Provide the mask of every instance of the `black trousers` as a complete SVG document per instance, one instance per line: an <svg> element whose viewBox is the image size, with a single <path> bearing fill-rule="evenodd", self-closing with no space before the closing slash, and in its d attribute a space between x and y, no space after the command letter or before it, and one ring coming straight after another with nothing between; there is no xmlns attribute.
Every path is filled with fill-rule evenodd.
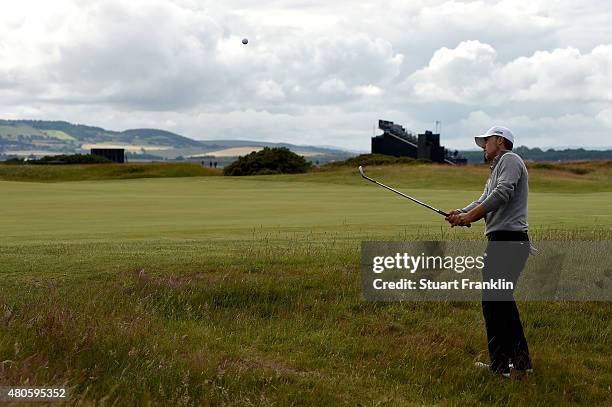
<svg viewBox="0 0 612 407"><path fill-rule="evenodd" d="M491 370L498 372L509 372L509 362L513 363L515 369L523 370L532 368L528 347L519 314L513 294L513 290L493 291L483 290L482 307L486 328L488 343L488 349L491 362ZM483 281L504 279L515 286L529 256L529 236L524 232L501 231L503 232L493 232L487 235L489 241L487 248L483 271Z"/></svg>

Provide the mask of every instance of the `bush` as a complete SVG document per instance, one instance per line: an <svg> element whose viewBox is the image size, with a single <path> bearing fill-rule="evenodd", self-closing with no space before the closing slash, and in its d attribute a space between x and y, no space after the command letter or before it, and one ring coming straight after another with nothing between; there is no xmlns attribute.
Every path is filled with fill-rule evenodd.
<svg viewBox="0 0 612 407"><path fill-rule="evenodd" d="M552 164L548 163L534 163L529 165L530 168L541 169L546 169L551 170L555 168L556 167Z"/></svg>
<svg viewBox="0 0 612 407"><path fill-rule="evenodd" d="M567 169L570 172L579 175L584 175L589 173L593 171L593 170L586 168L576 168L572 167Z"/></svg>
<svg viewBox="0 0 612 407"><path fill-rule="evenodd" d="M258 175L265 175L289 173L289 174L302 173L307 171L311 168L312 164L300 156L292 152L287 148L270 148L266 147L258 152L253 152L243 157L239 157L239 159L223 169L223 174L231 176Z"/></svg>

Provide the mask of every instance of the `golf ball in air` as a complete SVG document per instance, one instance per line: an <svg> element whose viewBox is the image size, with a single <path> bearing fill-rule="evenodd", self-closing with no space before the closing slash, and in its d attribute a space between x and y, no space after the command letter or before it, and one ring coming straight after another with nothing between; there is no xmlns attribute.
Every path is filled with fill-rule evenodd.
<svg viewBox="0 0 612 407"><path fill-rule="evenodd" d="M248 40L249 39L246 38L242 39L242 43L246 45L247 43L248 45Z"/></svg>

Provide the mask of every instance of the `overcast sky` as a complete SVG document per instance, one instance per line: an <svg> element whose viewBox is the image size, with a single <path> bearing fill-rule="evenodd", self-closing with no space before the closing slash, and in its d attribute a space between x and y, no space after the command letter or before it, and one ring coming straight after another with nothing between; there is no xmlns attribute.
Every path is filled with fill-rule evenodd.
<svg viewBox="0 0 612 407"><path fill-rule="evenodd" d="M0 1L0 118L64 120L117 130L148 127L164 129L196 139L243 139L334 146L355 150L369 150L373 127L379 119L391 120L417 132L434 128L434 121L442 121L442 142L451 148L473 148L473 136L498 123L514 130L518 145L549 147L575 146L612 148L612 2L595 0L429 1L287 1L95 0ZM249 38L249 45L242 45L241 38Z"/></svg>

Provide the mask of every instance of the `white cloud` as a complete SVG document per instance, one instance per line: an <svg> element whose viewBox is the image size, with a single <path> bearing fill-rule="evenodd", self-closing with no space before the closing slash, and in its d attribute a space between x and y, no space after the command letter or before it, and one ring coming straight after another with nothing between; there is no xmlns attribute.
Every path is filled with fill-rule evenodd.
<svg viewBox="0 0 612 407"><path fill-rule="evenodd" d="M608 108L599 112L595 117L604 128L612 128L612 108Z"/></svg>
<svg viewBox="0 0 612 407"><path fill-rule="evenodd" d="M324 94L329 94L344 93L347 91L347 87L345 83L340 79L336 78L332 78L324 81L318 86L317 90Z"/></svg>
<svg viewBox="0 0 612 407"><path fill-rule="evenodd" d="M491 91L492 85L491 75L495 69L494 63L497 52L489 45L474 41L461 42L455 49L442 48L436 51L427 66L411 75L407 82L413 86L414 96L424 102L435 100L451 101L457 103L478 101L485 94Z"/></svg>
<svg viewBox="0 0 612 407"><path fill-rule="evenodd" d="M511 98L515 100L563 101L584 101L589 102L612 101L612 45L597 47L585 54L574 48L556 49L552 51L540 51L529 57L522 57L505 66L495 74L500 83L503 90L511 93Z"/></svg>
<svg viewBox="0 0 612 407"><path fill-rule="evenodd" d="M497 53L490 45L474 41L461 42L455 49L443 48L435 52L428 65L410 76L404 85L412 88L412 93L422 101L449 101L459 103L475 103L495 106L504 101L523 101L556 102L565 101L608 102L612 101L612 45L602 45L585 54L574 48L558 49L551 51L539 51L530 56L520 57L504 65L496 60Z"/></svg>
<svg viewBox="0 0 612 407"><path fill-rule="evenodd" d="M231 137L332 145L368 150L373 124L380 118L393 120L418 132L432 127L435 120L443 121L443 139L450 146L470 145L470 137L499 121L531 135L524 140L531 146L546 142L552 145L573 145L577 134L590 134L584 145L612 146L612 27L612 4L595 1L494 0L458 1L454 0L361 2L283 1L255 3L244 0L207 1L185 0L76 0L0 2L0 107L4 118L60 119L117 129L140 127L168 128L192 137L212 138ZM249 38L248 46L241 43L243 37Z"/></svg>
<svg viewBox="0 0 612 407"><path fill-rule="evenodd" d="M284 100L285 94L281 86L273 80L265 80L257 83L256 88L256 94L264 100L275 101L279 101Z"/></svg>
<svg viewBox="0 0 612 407"><path fill-rule="evenodd" d="M355 87L354 89L354 93L359 95L366 96L379 96L383 94L383 90L380 88L376 86L369 84L368 85L364 85Z"/></svg>

